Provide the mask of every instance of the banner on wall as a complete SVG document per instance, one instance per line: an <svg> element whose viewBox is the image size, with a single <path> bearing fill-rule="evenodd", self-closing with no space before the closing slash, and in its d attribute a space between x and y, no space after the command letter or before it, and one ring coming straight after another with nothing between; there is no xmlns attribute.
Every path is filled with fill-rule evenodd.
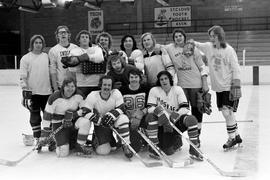
<svg viewBox="0 0 270 180"><path fill-rule="evenodd" d="M103 14L103 10L95 10L93 11L88 11L88 28L89 32L93 35L97 35L98 34L104 30L104 23Z"/></svg>
<svg viewBox="0 0 270 180"><path fill-rule="evenodd" d="M167 7L155 8L154 10L155 22L155 26L156 28L169 27L186 27L191 26L191 6L179 6L177 7Z"/></svg>

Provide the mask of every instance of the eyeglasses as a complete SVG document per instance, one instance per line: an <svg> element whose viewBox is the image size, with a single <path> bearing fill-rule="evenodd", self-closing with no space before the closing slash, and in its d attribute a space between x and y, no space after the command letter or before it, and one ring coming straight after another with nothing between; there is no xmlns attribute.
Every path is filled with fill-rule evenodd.
<svg viewBox="0 0 270 180"><path fill-rule="evenodd" d="M59 31L58 34L63 35L63 34L67 34L67 31Z"/></svg>

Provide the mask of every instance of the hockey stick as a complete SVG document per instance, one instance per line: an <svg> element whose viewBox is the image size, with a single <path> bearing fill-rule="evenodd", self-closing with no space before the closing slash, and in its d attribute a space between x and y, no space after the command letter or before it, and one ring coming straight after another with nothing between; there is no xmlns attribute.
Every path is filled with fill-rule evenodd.
<svg viewBox="0 0 270 180"><path fill-rule="evenodd" d="M147 162L133 149L126 141L117 131L118 130L114 129L111 125L110 127L115 134L124 142L136 157L147 167L153 167L162 166L162 163L160 162Z"/></svg>
<svg viewBox="0 0 270 180"><path fill-rule="evenodd" d="M211 165L223 176L232 177L245 177L246 175L245 173L241 172L237 172L233 171L235 172L224 171L222 170L211 160L194 145L190 140L190 139L183 135L183 134L171 121L170 124L180 135L186 139L186 140L198 153Z"/></svg>
<svg viewBox="0 0 270 180"><path fill-rule="evenodd" d="M38 145L39 146L39 142L37 145L34 145L36 146L19 159L14 161L7 160L3 159L0 159L0 165L11 166L15 166L22 161L36 150L37 150ZM48 136L48 139L50 139L54 137L56 133L57 134L62 128L63 130L63 126L62 125L59 127Z"/></svg>
<svg viewBox="0 0 270 180"><path fill-rule="evenodd" d="M141 130L137 130L137 131L141 136L151 147L159 156L170 168L179 167L185 167L191 164L193 164L193 160L189 159L190 160L186 160L183 162L175 162L168 157L164 152L149 139Z"/></svg>

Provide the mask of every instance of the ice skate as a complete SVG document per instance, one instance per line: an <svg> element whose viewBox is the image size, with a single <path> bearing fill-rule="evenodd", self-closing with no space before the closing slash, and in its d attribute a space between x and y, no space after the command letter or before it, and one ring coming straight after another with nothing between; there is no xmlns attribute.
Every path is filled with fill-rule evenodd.
<svg viewBox="0 0 270 180"><path fill-rule="evenodd" d="M129 148L128 145L122 145L123 153L124 151L125 156L129 159L133 157L133 153L132 152Z"/></svg>
<svg viewBox="0 0 270 180"><path fill-rule="evenodd" d="M152 159L160 160L160 158L158 154L149 146L149 150L148 148L149 153L149 157L154 158Z"/></svg>
<svg viewBox="0 0 270 180"><path fill-rule="evenodd" d="M225 144L223 146L224 151L227 151L233 149L234 147L237 143L237 142L236 138L229 138Z"/></svg>
<svg viewBox="0 0 270 180"><path fill-rule="evenodd" d="M241 147L242 139L239 134L235 136L236 143L238 144L238 147Z"/></svg>
<svg viewBox="0 0 270 180"><path fill-rule="evenodd" d="M42 149L42 144L40 142L39 138L37 138L35 139L36 143L36 147L37 153L40 153Z"/></svg>
<svg viewBox="0 0 270 180"><path fill-rule="evenodd" d="M74 150L75 154L79 156L87 157L91 157L93 150L93 148L91 146L83 145L77 143Z"/></svg>
<svg viewBox="0 0 270 180"><path fill-rule="evenodd" d="M198 161L203 161L203 159L202 155L198 152L197 151L195 148L190 145L189 154L190 152L190 158L191 158ZM199 145L200 144L195 145L198 147Z"/></svg>
<svg viewBox="0 0 270 180"><path fill-rule="evenodd" d="M52 152L56 150L56 143L53 139L48 145L48 149L51 153Z"/></svg>

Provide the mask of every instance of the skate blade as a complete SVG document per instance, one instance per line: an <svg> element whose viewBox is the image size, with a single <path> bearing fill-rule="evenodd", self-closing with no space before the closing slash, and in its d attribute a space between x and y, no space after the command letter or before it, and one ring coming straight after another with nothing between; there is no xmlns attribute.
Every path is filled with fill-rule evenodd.
<svg viewBox="0 0 270 180"><path fill-rule="evenodd" d="M79 152L75 152L75 155L81 157L87 158L91 158L92 156L92 154L89 154L87 155L83 153Z"/></svg>
<svg viewBox="0 0 270 180"><path fill-rule="evenodd" d="M202 162L203 161L203 157L201 157L201 158L194 155L191 155L190 153L190 158L194 160Z"/></svg>
<svg viewBox="0 0 270 180"><path fill-rule="evenodd" d="M239 149L237 148L242 148L243 146L239 144L238 145L234 145L233 147L228 148L224 148L224 152L229 152Z"/></svg>
<svg viewBox="0 0 270 180"><path fill-rule="evenodd" d="M161 160L161 158L159 156L151 154L149 154L149 157L156 160Z"/></svg>

